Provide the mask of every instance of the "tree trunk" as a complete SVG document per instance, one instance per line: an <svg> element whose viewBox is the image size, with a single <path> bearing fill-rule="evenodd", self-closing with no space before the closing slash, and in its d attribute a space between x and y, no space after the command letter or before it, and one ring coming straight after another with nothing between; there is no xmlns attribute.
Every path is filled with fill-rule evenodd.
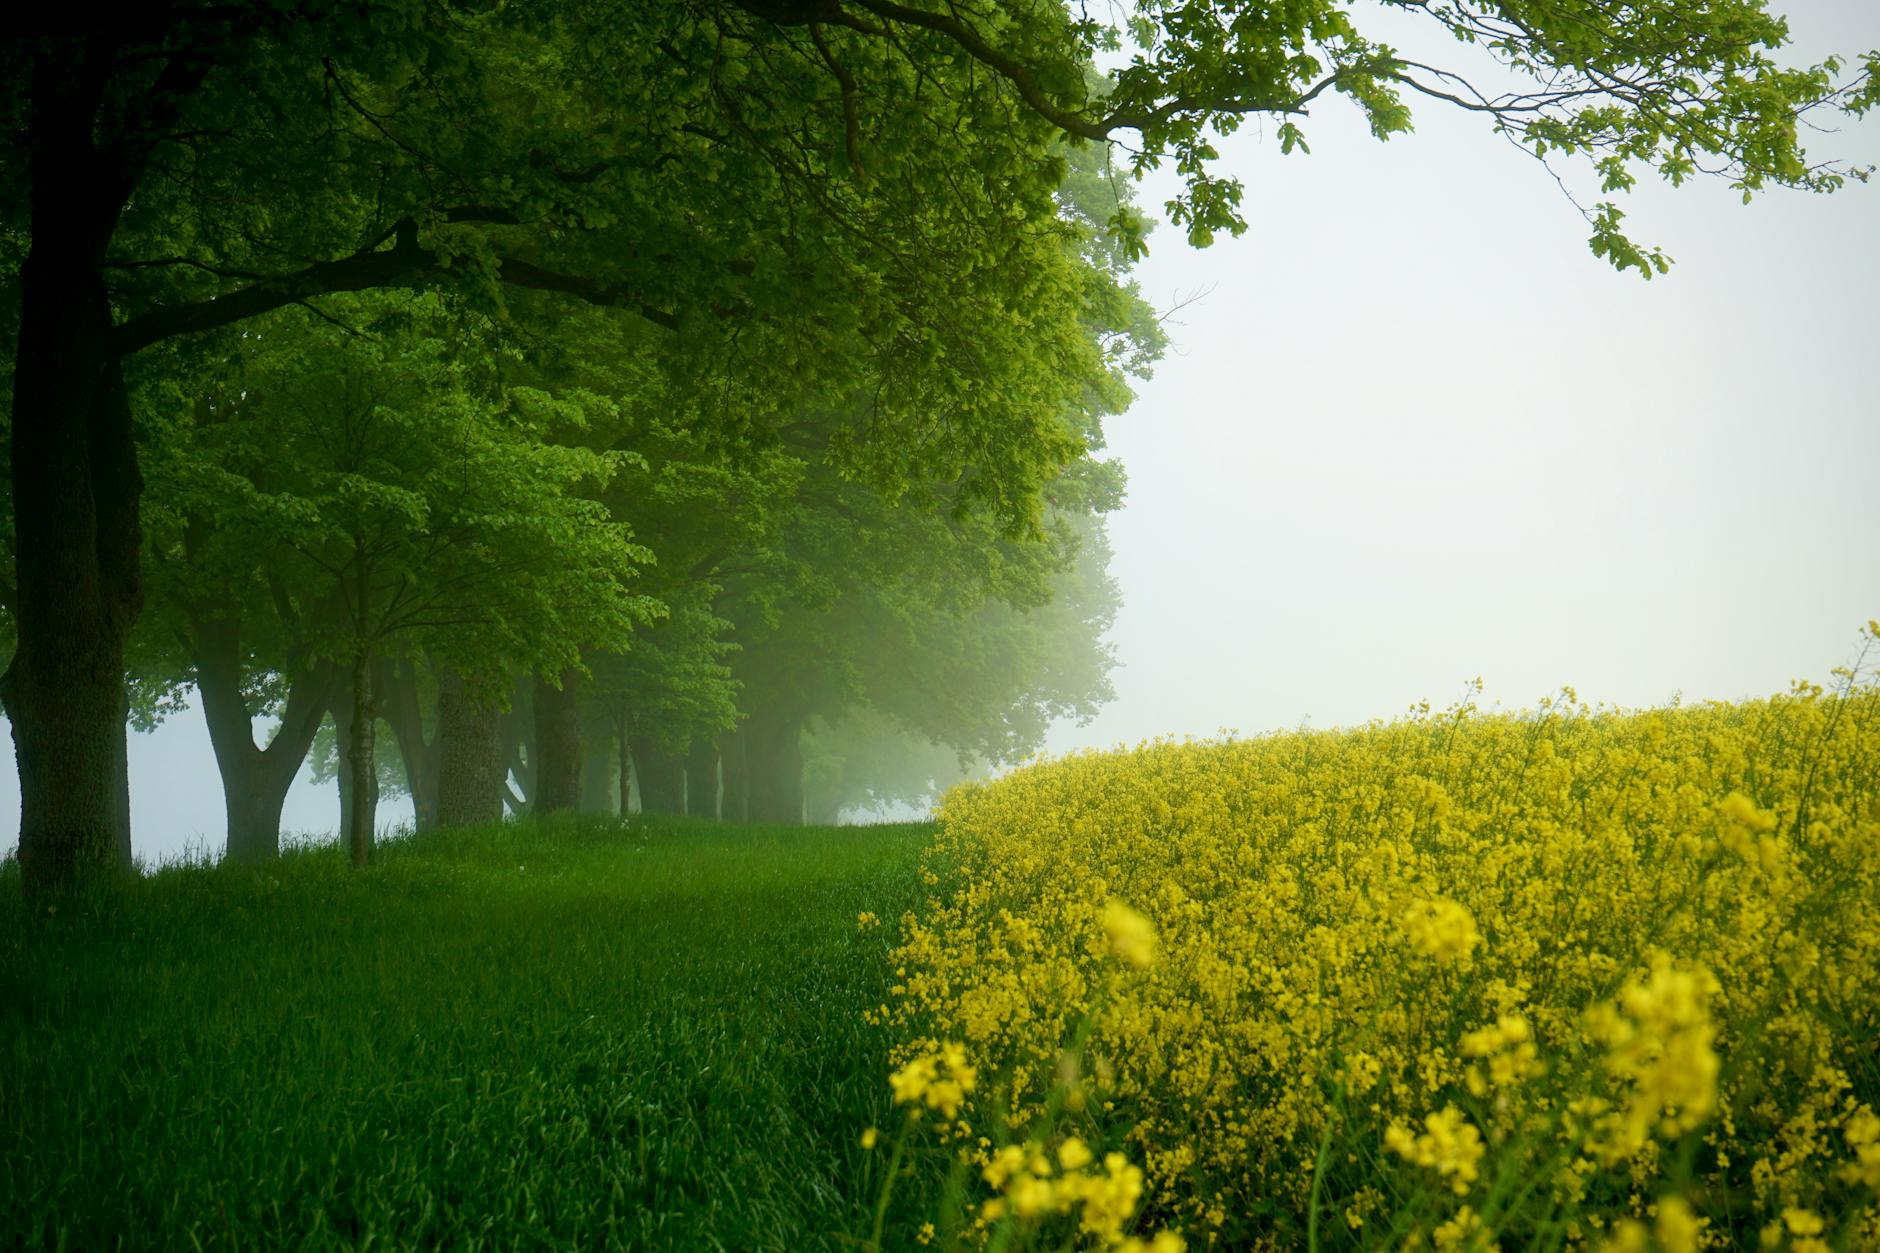
<svg viewBox="0 0 1880 1253"><path fill-rule="evenodd" d="M583 732L584 756L581 809L585 813L610 816L615 813L614 802L616 794L613 776L616 758L611 731L602 724L590 724Z"/></svg>
<svg viewBox="0 0 1880 1253"><path fill-rule="evenodd" d="M437 751L438 759L436 821L439 826L463 826L493 824L502 821L505 767L499 733L498 710L473 699L456 670L446 667L439 671Z"/></svg>
<svg viewBox="0 0 1880 1253"><path fill-rule="evenodd" d="M437 825L439 749L436 737L426 740L422 703L415 666L411 663L382 663L375 666L375 705L394 733L413 804L415 830L426 831Z"/></svg>
<svg viewBox="0 0 1880 1253"><path fill-rule="evenodd" d="M333 669L327 662L293 675L279 727L265 750L254 743L252 714L242 693L240 630L238 622L226 619L194 624L191 643L198 689L224 791L226 816L226 859L255 863L279 856L281 811L287 794L311 746L331 693Z"/></svg>
<svg viewBox="0 0 1880 1253"><path fill-rule="evenodd" d="M30 170L31 250L22 267L10 434L15 540L17 649L0 690L13 729L21 786L20 860L25 890L34 894L131 868L123 649L141 605L139 496L142 487L121 371L106 339L112 318L99 267L123 200L112 189L90 134L97 101L73 101L81 71L43 55L34 75Z"/></svg>
<svg viewBox="0 0 1880 1253"><path fill-rule="evenodd" d="M769 713L752 715L744 728L748 772L748 817L751 822L799 826L803 821L803 765L800 741L802 719Z"/></svg>
<svg viewBox="0 0 1880 1253"><path fill-rule="evenodd" d="M662 751L649 736L634 735L631 740L633 763L639 786L641 813L678 816L684 812L685 793L682 760L675 755Z"/></svg>
<svg viewBox="0 0 1880 1253"><path fill-rule="evenodd" d="M618 715L614 717L614 741L617 758L617 769L619 814L623 819L629 817L634 811L632 807L632 766L631 745L626 718Z"/></svg>
<svg viewBox="0 0 1880 1253"><path fill-rule="evenodd" d="M345 757L351 786L347 817L348 839L352 865L360 869L368 864L372 845L378 789L374 755L374 716L372 690L371 656L362 650L355 659L352 669L350 732Z"/></svg>
<svg viewBox="0 0 1880 1253"><path fill-rule="evenodd" d="M717 820L719 816L719 758L717 746L710 738L700 737L694 740L685 763L686 813L690 816Z"/></svg>
<svg viewBox="0 0 1880 1253"><path fill-rule="evenodd" d="M351 672L349 668L336 679L329 713L334 726L337 764L336 777L339 799L339 835L341 844L350 848L352 841L352 823L354 790L351 766L352 726L351 703ZM375 762L370 778L372 802L375 809L379 798L379 781Z"/></svg>
<svg viewBox="0 0 1880 1253"><path fill-rule="evenodd" d="M580 803L582 755L577 695L578 672L568 668L561 673L559 689L538 676L535 685L535 742L536 750L534 812L539 815L577 809Z"/></svg>
<svg viewBox="0 0 1880 1253"><path fill-rule="evenodd" d="M745 738L742 728L723 733L719 740L722 775L722 793L721 814L724 821L743 823L749 820L748 797L748 775Z"/></svg>

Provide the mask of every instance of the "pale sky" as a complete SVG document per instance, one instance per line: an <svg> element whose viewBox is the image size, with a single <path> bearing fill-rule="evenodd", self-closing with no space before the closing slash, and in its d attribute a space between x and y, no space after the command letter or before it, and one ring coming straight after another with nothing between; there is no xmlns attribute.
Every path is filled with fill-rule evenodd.
<svg viewBox="0 0 1880 1253"><path fill-rule="evenodd" d="M1850 661L1859 630L1880 605L1880 183L1825 197L1775 192L1746 207L1725 186L1643 187L1621 202L1637 238L1664 246L1677 265L1650 283L1614 272L1585 249L1586 227L1544 171L1470 117L1419 104L1416 134L1378 145L1349 108L1327 102L1306 124L1312 154L1283 157L1252 128L1222 145L1223 165L1247 181L1248 233L1196 253L1165 227L1138 273L1146 295L1163 308L1201 294L1173 318L1174 347L1130 412L1109 422L1110 448L1130 473L1129 502L1110 527L1125 605L1115 631L1118 699L1090 726L1055 729L1053 751L1177 735L1347 724L1395 715L1420 698L1447 705L1479 674L1489 702L1521 707L1568 683L1586 698L1631 706L1767 694ZM193 711L131 746L134 846L151 861L223 844L223 808L206 734ZM1868 0L1776 0L1791 19L1797 60L1880 47L1880 5ZM331 831L338 798L302 777L288 803L287 830ZM1814 141L1815 153L1880 162L1880 116ZM0 770L0 852L17 841L17 779ZM409 804L381 806L382 821L408 820ZM1157 206L1169 184L1150 184L1142 201Z"/></svg>
<svg viewBox="0 0 1880 1253"><path fill-rule="evenodd" d="M1662 245L1677 264L1651 283L1614 272L1585 248L1586 227L1546 173L1470 116L1418 106L1416 134L1376 144L1349 107L1319 108L1306 127L1312 155L1286 157L1251 133L1225 143L1222 164L1246 180L1250 230L1198 253L1162 232L1140 278L1158 306L1206 293L1176 317L1174 350L1109 434L1131 478L1128 506L1110 525L1125 603L1116 628L1118 699L1090 727L1057 727L1050 747L1106 746L1158 735L1358 723L1427 699L1447 705L1479 674L1489 700L1526 706L1565 682L1589 699L1629 705L1768 694L1849 661L1860 629L1880 608L1880 181L1826 197L1778 192L1746 206L1722 184L1642 188L1621 201L1637 238ZM1797 58L1880 47L1880 5L1868 0L1787 0ZM1816 154L1880 161L1880 116L1813 142Z"/></svg>

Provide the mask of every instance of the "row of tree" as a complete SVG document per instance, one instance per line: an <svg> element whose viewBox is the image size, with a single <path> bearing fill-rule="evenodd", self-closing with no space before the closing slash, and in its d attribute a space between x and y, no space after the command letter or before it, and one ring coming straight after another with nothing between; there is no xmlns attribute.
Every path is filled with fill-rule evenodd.
<svg viewBox="0 0 1880 1253"><path fill-rule="evenodd" d="M1651 167L1671 179L1720 172L1748 194L1771 183L1830 189L1848 172L1807 160L1797 130L1811 109L1880 102L1871 53L1857 76L1774 61L1787 29L1756 0L1392 2L1481 56L1486 76L1407 57L1362 30L1338 1L1147 0L1113 12L1049 0L660 0L624 5L474 0L74 0L0 18L0 342L7 343L11 577L0 593L17 645L0 687L21 771L21 865L29 892L109 872L129 861L125 728L133 696L189 667L236 778L230 802L264 848L270 799L320 707L341 706L353 778L368 779L375 707L435 706L399 736L439 814L487 810L514 675L533 673L529 748L516 750L539 808L573 794L569 744L584 696L613 701L624 742L673 759L737 722L748 806L786 814L793 725L858 698L948 742L1003 749L1024 736L986 711L1075 709L1078 662L984 700L989 668L1025 657L1045 629L1009 618L1067 578L1115 486L1091 455L1133 356L1152 350L1115 263L1141 251L1140 218L1113 195L1095 231L1079 191L1119 143L1132 175L1171 161L1184 182L1168 213L1195 244L1243 227L1240 183L1215 169L1215 137L1263 116L1293 152L1310 108L1336 96L1362 109L1380 138L1407 130L1416 94L1481 113L1537 158L1586 157L1609 192ZM1664 259L1624 237L1617 208L1588 208L1595 251L1649 275ZM241 739L243 720L272 709L282 725L266 749ZM349 796L356 830L372 816L364 784Z"/></svg>
<svg viewBox="0 0 1880 1253"><path fill-rule="evenodd" d="M139 714L154 719L196 690L224 784L231 856L275 856L284 796L324 724L334 729L344 833L358 861L367 859L380 785L378 727L389 729L419 828L585 806L696 814L796 823L805 815L803 733L817 721L825 756L843 721L865 716L895 745L945 744L962 760L1004 761L1034 749L1052 718L1091 713L1108 692L1109 654L1100 639L1116 609L1101 521L1122 494L1116 467L1095 458L1102 414L1125 401L1124 372L1146 368L1160 334L1077 195L1114 195L1105 179L1065 180L1061 249L1091 280L1085 331L1107 345L1065 421L1083 431L1082 448L1052 479L1037 527L1016 531L963 500L960 482L913 481L898 500L831 460L831 446L855 419L843 406L806 392L795 411L727 441L723 396L667 369L633 324L604 313L511 307L501 322L435 290L332 297L317 315L291 308L193 344L130 383L139 408L161 420L145 459L147 601L129 655ZM871 787L859 753L847 789ZM817 810L824 815L844 789L824 787Z"/></svg>

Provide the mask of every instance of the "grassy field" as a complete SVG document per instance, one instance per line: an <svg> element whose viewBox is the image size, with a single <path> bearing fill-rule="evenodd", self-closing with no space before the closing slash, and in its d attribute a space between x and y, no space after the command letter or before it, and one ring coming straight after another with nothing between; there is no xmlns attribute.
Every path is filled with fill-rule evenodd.
<svg viewBox="0 0 1880 1253"><path fill-rule="evenodd" d="M878 1188L857 1131L887 1116L887 1041L860 1020L891 983L884 930L857 931L862 910L891 919L916 903L923 826L784 830L686 824L516 827L392 843L368 872L351 873L333 851L303 851L266 870L169 870L135 884L110 905L27 915L15 872L0 878L0 1247L331 1247L819 1249L868 1232Z"/></svg>

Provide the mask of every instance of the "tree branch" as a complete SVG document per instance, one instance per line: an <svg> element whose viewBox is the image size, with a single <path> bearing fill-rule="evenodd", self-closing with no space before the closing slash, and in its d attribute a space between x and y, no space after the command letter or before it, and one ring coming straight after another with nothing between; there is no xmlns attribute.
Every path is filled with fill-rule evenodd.
<svg viewBox="0 0 1880 1253"><path fill-rule="evenodd" d="M393 247L379 248L382 239L351 255L264 280L213 299L159 309L132 318L112 329L111 345L119 355L128 355L175 336L218 328L321 295L381 288L441 277L448 268L418 242L416 224L407 218L392 228ZM557 272L517 258L498 259L498 278L512 286L563 293L597 305L625 308L662 327L677 330L678 314L646 304L628 286ZM497 220L497 210L479 207L454 213L473 214L481 220ZM449 214L450 220L466 220Z"/></svg>
<svg viewBox="0 0 1880 1253"><path fill-rule="evenodd" d="M823 61L837 79L841 89L845 128L846 149L850 166L857 179L865 178L865 173L860 156L859 125L856 101L857 89L853 76L834 56L823 37L821 24L811 22L809 29L812 40Z"/></svg>
<svg viewBox="0 0 1880 1253"><path fill-rule="evenodd" d="M415 225L408 220L399 225L394 246L386 250L363 250L338 260L318 263L298 272L271 279L208 300L156 310L130 319L111 331L111 345L119 355L129 355L151 345L179 335L215 329L323 294L386 287L440 269L435 257L418 245Z"/></svg>
<svg viewBox="0 0 1880 1253"><path fill-rule="evenodd" d="M1007 79L1034 111L1068 134L1097 141L1107 140L1117 125L1098 122L1062 108L1051 101L1028 68L1023 63L993 47L970 26L952 16L915 9L891 0L857 0L860 6L879 18L921 27L948 36L974 58ZM816 20L835 21L835 16L823 16Z"/></svg>

